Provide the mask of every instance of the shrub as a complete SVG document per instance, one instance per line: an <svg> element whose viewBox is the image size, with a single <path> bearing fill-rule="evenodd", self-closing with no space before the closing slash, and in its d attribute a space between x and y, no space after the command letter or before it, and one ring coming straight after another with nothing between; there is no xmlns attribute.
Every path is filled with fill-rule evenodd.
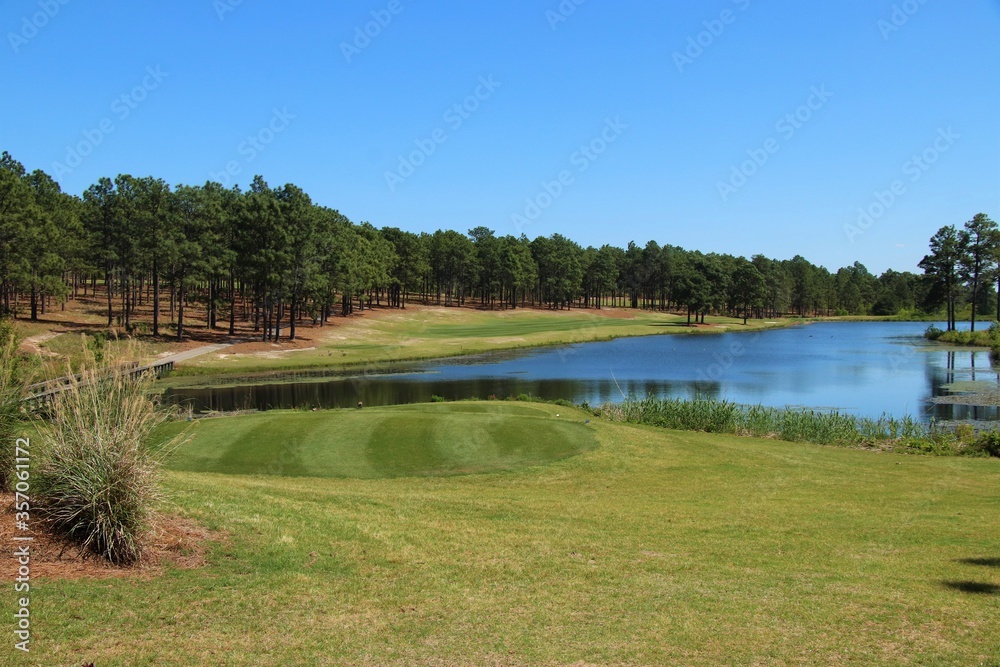
<svg viewBox="0 0 1000 667"><path fill-rule="evenodd" d="M954 435L960 443L967 443L972 442L975 437L975 431L971 424L959 424L954 431Z"/></svg>
<svg viewBox="0 0 1000 667"><path fill-rule="evenodd" d="M931 324L925 331L924 336L926 339L933 340L938 340L945 332L939 328Z"/></svg>
<svg viewBox="0 0 1000 667"><path fill-rule="evenodd" d="M158 479L163 455L170 451L170 445L154 448L149 440L153 430L169 417L150 395L153 373L139 373L124 369L139 360L135 345L126 345L118 354L98 360L93 350L85 344L78 375L71 378L65 390L55 396L50 406L50 420L40 426L45 446L40 452L38 466L33 477L36 503L40 514L58 532L87 551L99 555L116 564L133 564L142 558L146 537L155 519L155 507L159 500Z"/></svg>
<svg viewBox="0 0 1000 667"><path fill-rule="evenodd" d="M432 395L430 399L431 402L434 403L446 402L446 399L440 396L436 395Z"/></svg>
<svg viewBox="0 0 1000 667"><path fill-rule="evenodd" d="M967 448L970 453L990 456L993 457L1000 457L1000 431L992 430L992 431L980 433L977 439Z"/></svg>
<svg viewBox="0 0 1000 667"><path fill-rule="evenodd" d="M89 336L85 336L87 350L92 354L94 359L97 364L102 364L105 359L105 351L108 341L108 335L102 331L97 331Z"/></svg>
<svg viewBox="0 0 1000 667"><path fill-rule="evenodd" d="M135 323L130 323L126 330L131 335L137 335L142 336L149 335L151 331L150 325L145 322L133 322Z"/></svg>

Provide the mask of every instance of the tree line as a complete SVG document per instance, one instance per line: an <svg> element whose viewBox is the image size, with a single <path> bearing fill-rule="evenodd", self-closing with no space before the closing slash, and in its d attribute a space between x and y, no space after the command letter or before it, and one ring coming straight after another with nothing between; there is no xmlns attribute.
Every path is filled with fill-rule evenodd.
<svg viewBox="0 0 1000 667"><path fill-rule="evenodd" d="M888 315L916 311L939 297L939 278L889 270L876 278L860 263L832 272L799 256L786 260L698 252L651 241L643 245L584 247L557 233L547 237L501 236L482 226L463 233L447 229L423 234L353 222L337 211L314 203L306 192L291 183L274 189L259 175L245 191L215 183L171 186L159 178L124 175L100 179L80 196L68 194L43 170L29 172L5 151L0 158L0 309L5 313L37 319L46 309L80 296L101 297L109 325L161 335L169 322L172 335L181 338L195 308L211 328L236 333L237 322L253 328L263 340L292 339L303 320L324 326L334 314L347 315L374 305L401 309L414 302L499 309L546 307L553 309L618 307L686 313L689 324L713 313L755 319L789 315ZM152 310L151 324L136 314Z"/></svg>

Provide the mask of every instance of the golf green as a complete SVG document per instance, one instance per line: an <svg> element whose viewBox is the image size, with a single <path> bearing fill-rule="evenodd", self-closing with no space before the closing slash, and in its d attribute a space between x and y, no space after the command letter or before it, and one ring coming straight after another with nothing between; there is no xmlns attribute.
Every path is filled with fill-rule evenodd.
<svg viewBox="0 0 1000 667"><path fill-rule="evenodd" d="M168 467L179 471L328 478L380 478L459 475L508 470L544 464L570 457L596 447L595 436L576 410L559 412L554 406L485 402L453 404L448 403L316 412L275 412L197 421L188 428L185 441L169 459ZM182 427L174 423L167 428L172 435Z"/></svg>

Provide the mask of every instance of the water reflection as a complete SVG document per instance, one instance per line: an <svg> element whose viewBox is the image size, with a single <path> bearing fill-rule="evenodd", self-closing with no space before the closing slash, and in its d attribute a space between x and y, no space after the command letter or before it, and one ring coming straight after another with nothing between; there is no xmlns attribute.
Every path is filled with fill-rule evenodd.
<svg viewBox="0 0 1000 667"><path fill-rule="evenodd" d="M575 402L586 401L594 405L610 402L619 402L628 396L671 395L699 396L721 398L722 390L720 383L667 383L651 381L628 381L596 380L589 382L577 380L526 380L512 377L457 380L415 379L411 377L379 376L375 379L352 379L323 382L295 383L198 389L171 389L165 394L168 402L192 407L195 412L255 409L322 409L355 407L359 401L368 406L377 406L429 402L436 396L448 400L517 398L521 394L551 400L568 397Z"/></svg>
<svg viewBox="0 0 1000 667"><path fill-rule="evenodd" d="M316 379L313 372L305 380L266 385L227 386L211 389L174 389L165 394L170 402L190 404L196 412L284 408L345 408L357 405L386 405L430 401L434 395L448 400L504 398L525 394L550 400L563 399L595 405L629 396L706 397L781 407L792 406L831 409L872 417L911 415L924 420L999 419L1000 411L994 406L931 404L934 397L955 395L947 386L960 382L990 383L1000 393L1000 375L993 369L987 352L956 350L926 344L921 336L927 323L823 323L755 334L730 333L713 336L678 335L635 338L518 353L505 353L414 365L401 374Z"/></svg>
<svg viewBox="0 0 1000 667"><path fill-rule="evenodd" d="M1000 392L1000 373L992 365L987 352L978 350L962 350L958 351L939 351L927 355L926 374L926 393L931 398L962 396L968 393L950 388L957 383L977 382L976 390ZM990 405L942 404L926 403L922 416L926 420L1000 420L1000 407ZM965 390L973 388L960 386L959 389Z"/></svg>

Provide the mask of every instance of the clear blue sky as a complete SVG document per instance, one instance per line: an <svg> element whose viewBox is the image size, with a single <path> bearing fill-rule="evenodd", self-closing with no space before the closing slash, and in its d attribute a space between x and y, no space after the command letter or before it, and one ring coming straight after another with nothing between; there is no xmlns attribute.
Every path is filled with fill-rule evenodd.
<svg viewBox="0 0 1000 667"><path fill-rule="evenodd" d="M417 0L276 3L259 0L181 0L164 4L100 0L5 0L0 7L0 65L5 95L0 111L0 146L23 162L57 176L65 190L79 194L99 177L127 173L159 176L174 184L219 180L229 164L240 171L232 180L245 187L257 172L275 186L291 182L352 219L418 231L486 225L501 234L565 235L585 245L657 242L707 251L788 258L798 253L833 270L859 259L872 270L915 270L930 237L941 225L962 223L981 211L1000 219L1000 0L847 0L821 3L786 0L703 0L692 2L573 0L535 0L501 3ZM412 170L400 169L400 158L419 150L418 142L436 147ZM876 214L857 224L862 207ZM66 155L81 144L85 158ZM926 152L933 164L911 161Z"/></svg>

